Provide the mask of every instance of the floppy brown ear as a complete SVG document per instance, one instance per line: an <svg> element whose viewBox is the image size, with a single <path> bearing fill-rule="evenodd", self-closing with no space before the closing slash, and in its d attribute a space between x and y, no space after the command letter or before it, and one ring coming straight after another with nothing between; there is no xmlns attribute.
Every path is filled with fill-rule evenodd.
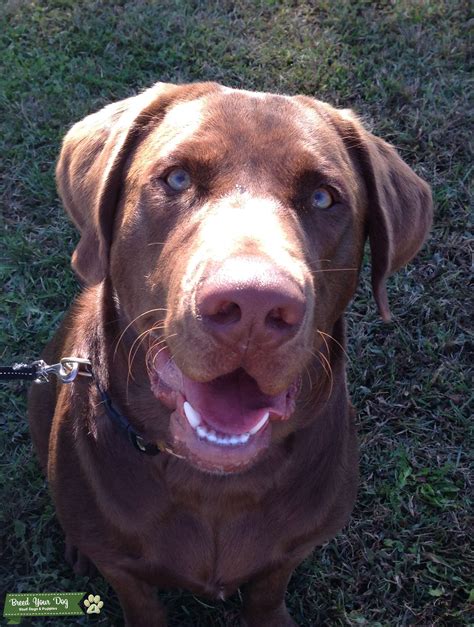
<svg viewBox="0 0 474 627"><path fill-rule="evenodd" d="M405 164L393 147L365 131L366 138L367 160L364 173L368 185L368 231L372 262L372 284L374 295L381 317L386 321L390 321L390 312L386 289L386 280L388 276L410 261L422 246L432 223L433 207L430 187Z"/></svg>
<svg viewBox="0 0 474 627"><path fill-rule="evenodd" d="M84 283L91 285L99 282L107 275L109 250L116 206L119 198L124 164L127 157L144 127L154 119L159 123L171 103L198 97L211 90L216 89L216 85L209 83L185 85L158 84L138 95L107 106L74 125L65 137L56 170L58 190L64 205L81 234L81 239L72 256L72 266Z"/></svg>
<svg viewBox="0 0 474 627"><path fill-rule="evenodd" d="M402 160L394 148L384 141L374 136L363 127L350 110L340 110L336 126L365 181L368 195L367 212L367 229L371 251L373 292L381 317L386 321L390 321L390 312L386 289L386 280L388 276L410 261L422 246L432 223L433 207L430 187Z"/></svg>

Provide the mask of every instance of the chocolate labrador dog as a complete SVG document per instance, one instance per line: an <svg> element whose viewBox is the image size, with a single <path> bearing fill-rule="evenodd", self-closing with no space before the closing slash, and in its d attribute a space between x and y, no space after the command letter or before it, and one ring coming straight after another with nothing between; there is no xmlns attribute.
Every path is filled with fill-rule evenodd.
<svg viewBox="0 0 474 627"><path fill-rule="evenodd" d="M370 242L374 296L383 319L390 319L384 280L417 253L430 226L432 213L430 188L403 162L392 147L366 131L354 115L308 97L254 93L209 83L175 85L159 83L141 94L110 105L73 126L65 138L56 173L60 196L82 236L71 261L85 287L43 355L49 363L68 355L88 359L93 378L79 377L70 385L48 383L32 386L29 401L30 430L66 536L67 555L80 573L92 562L117 592L128 625L135 627L165 626L165 612L154 589L177 586L208 597L224 599L242 589L242 624L257 627L294 625L283 600L292 570L318 545L333 537L347 521L355 500L358 478L357 441L345 374L344 311L356 288L366 237Z"/></svg>

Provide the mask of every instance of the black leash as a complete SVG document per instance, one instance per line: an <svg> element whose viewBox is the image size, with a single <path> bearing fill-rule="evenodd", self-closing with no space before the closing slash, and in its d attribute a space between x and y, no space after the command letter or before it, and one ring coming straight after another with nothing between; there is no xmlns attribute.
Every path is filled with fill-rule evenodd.
<svg viewBox="0 0 474 627"><path fill-rule="evenodd" d="M9 367L0 366L0 381L15 380L32 380L37 383L46 382L50 381L48 377L52 374L59 378L62 383L70 383L79 375L93 378L90 360L76 357L63 357L58 364L49 365L42 360L37 360L28 365L23 363L16 363Z"/></svg>
<svg viewBox="0 0 474 627"><path fill-rule="evenodd" d="M54 375L63 383L71 383L79 376L89 377L93 380L96 386L106 413L113 422L123 430L136 450L150 456L155 456L162 452L166 452L177 457L181 457L168 448L165 442L147 443L144 439L132 426L128 420L114 405L108 393L101 388L94 376L90 360L76 357L64 357L57 364L49 365L42 360L35 361L30 364L16 363L9 367L0 366L0 381L23 380L28 380L38 383L49 382L49 375Z"/></svg>
<svg viewBox="0 0 474 627"><path fill-rule="evenodd" d="M29 365L21 363L17 363L10 367L0 367L0 381L17 380L36 380L39 375L39 370L38 366L33 364Z"/></svg>

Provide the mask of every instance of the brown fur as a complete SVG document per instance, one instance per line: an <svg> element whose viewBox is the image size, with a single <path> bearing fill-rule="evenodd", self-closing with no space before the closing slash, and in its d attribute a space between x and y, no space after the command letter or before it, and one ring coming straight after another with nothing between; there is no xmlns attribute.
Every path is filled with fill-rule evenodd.
<svg viewBox="0 0 474 627"><path fill-rule="evenodd" d="M367 132L353 115L312 99L243 92L205 83L179 86L159 84L137 96L109 106L75 125L65 138L57 170L58 187L65 206L80 231L82 237L73 257L74 268L86 286L43 355L49 363L69 354L91 358L96 379L146 440L173 442L168 431L170 412L151 392L147 372L147 349L164 339L185 376L204 382L243 366L266 394L280 394L300 374L303 382L293 416L274 424L268 449L241 472L208 474L189 460L165 453L151 458L136 452L102 410L95 387L85 378L68 385L43 384L32 387L29 408L31 432L41 464L47 474L71 560L80 571L89 559L117 591L128 626L165 625L165 612L154 594L154 587L184 587L198 594L224 598L242 588L244 624L260 627L294 624L285 609L284 596L290 573L314 548L329 539L345 524L353 506L357 485L357 448L353 414L346 390L343 312L355 290L366 236L370 239L374 293L382 316L389 319L385 277L413 258L426 236L432 213L430 191L387 144ZM292 338L276 347L249 340L244 352L234 340L224 346L207 332L195 310L196 295L227 259L242 256L263 259L298 285L307 305L304 320ZM162 183L166 172L175 166L188 170L194 183L190 191L173 193ZM332 189L337 201L329 210L317 210L307 204L313 190L322 186Z"/></svg>

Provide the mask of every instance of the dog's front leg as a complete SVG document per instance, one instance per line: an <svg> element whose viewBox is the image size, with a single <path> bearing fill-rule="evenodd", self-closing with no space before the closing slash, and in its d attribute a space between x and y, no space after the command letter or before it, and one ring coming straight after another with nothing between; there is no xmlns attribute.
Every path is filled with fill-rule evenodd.
<svg viewBox="0 0 474 627"><path fill-rule="evenodd" d="M285 565L264 575L251 580L241 588L243 598L242 619L242 627L293 627L297 625L290 616L285 604L285 594L287 585L296 564Z"/></svg>
<svg viewBox="0 0 474 627"><path fill-rule="evenodd" d="M104 577L114 589L119 599L123 611L126 627L166 627L167 623L165 610L158 598L156 588L132 575L125 570L109 570L100 569Z"/></svg>

